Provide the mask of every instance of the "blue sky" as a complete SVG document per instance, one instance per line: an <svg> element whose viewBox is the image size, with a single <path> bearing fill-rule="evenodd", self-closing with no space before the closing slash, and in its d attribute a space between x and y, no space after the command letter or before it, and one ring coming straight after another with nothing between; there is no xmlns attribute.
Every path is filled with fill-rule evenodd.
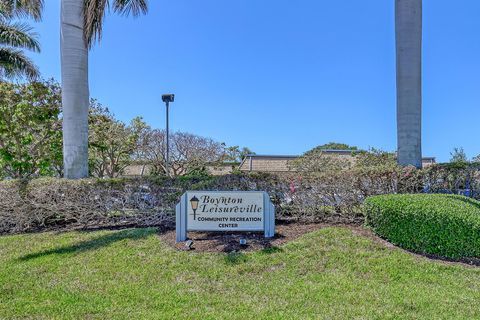
<svg viewBox="0 0 480 320"><path fill-rule="evenodd" d="M391 151L396 149L394 0L349 0L337 1L315 0L202 0L150 0L150 11L147 16L134 19L111 15L107 17L102 42L90 52L90 85L91 95L110 108L121 120L128 121L139 114L154 127L163 128L166 121L160 95L172 91L177 96L171 112L171 128L210 137L231 145L247 146L259 154L299 154L317 145L332 141L343 142L365 148L374 147ZM425 156L435 156L441 161L448 161L450 151L456 146L463 146L470 157L480 154L477 136L480 114L480 0L424 0L424 33L423 152ZM47 0L44 21L34 25L42 43L42 54L32 56L46 78L53 77L60 80L59 47L59 16L60 0Z"/></svg>

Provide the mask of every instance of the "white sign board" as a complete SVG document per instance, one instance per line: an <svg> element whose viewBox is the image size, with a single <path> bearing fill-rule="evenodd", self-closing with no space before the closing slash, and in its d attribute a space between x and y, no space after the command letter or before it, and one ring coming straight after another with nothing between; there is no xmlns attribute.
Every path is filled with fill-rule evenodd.
<svg viewBox="0 0 480 320"><path fill-rule="evenodd" d="M176 217L177 241L185 241L187 231L264 231L266 237L273 237L274 233L274 208L267 193L258 191L244 192L218 191L188 191L182 196L181 200L176 209Z"/></svg>
<svg viewBox="0 0 480 320"><path fill-rule="evenodd" d="M187 192L187 231L193 230L200 231L210 231L214 230L223 231L233 231L237 230L250 231L263 231L264 200L264 196L262 192L241 193L207 192Z"/></svg>

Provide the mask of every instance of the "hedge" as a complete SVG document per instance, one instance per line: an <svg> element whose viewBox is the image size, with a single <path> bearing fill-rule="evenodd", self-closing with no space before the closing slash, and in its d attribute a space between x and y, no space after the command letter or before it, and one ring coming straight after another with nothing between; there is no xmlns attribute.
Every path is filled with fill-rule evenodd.
<svg viewBox="0 0 480 320"><path fill-rule="evenodd" d="M415 252L436 255L454 259L463 258L480 258L480 202L463 196L439 194L406 194L402 195L388 195L374 196L367 199L365 203L366 219L366 224L372 228L378 235L401 247Z"/></svg>
<svg viewBox="0 0 480 320"><path fill-rule="evenodd" d="M51 178L0 181L0 234L31 232L55 229L59 229L134 226L143 227L172 225L174 221L174 209L182 193L188 190L262 190L268 192L276 208L276 217L280 219L291 219L339 223L357 223L363 221L362 202L368 195L377 194L392 185L392 175L380 173L376 175L346 172L318 177L314 180L301 179L294 174L276 175L263 173L235 174L220 176L183 176L172 179L157 177L140 177L109 179L92 178L80 180L71 180Z"/></svg>

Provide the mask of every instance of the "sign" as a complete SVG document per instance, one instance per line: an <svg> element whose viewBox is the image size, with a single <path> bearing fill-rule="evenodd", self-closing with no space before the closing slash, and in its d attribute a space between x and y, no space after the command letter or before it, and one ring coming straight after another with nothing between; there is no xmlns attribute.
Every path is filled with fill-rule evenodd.
<svg viewBox="0 0 480 320"><path fill-rule="evenodd" d="M249 231L263 231L264 199L264 194L261 192L239 193L211 192L189 192L187 198L187 231L193 230L200 231L210 231L214 230L223 231L234 231L238 230Z"/></svg>
<svg viewBox="0 0 480 320"><path fill-rule="evenodd" d="M266 237L274 237L274 221L275 217L274 208L267 193L259 191L244 192L230 191L188 191L181 197L181 201L176 207L176 220L177 242L186 240L188 231L264 231Z"/></svg>

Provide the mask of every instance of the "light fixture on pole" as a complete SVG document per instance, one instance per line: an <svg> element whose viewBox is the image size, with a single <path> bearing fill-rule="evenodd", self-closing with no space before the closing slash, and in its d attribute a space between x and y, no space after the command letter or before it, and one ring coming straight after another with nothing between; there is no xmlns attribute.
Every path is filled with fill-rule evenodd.
<svg viewBox="0 0 480 320"><path fill-rule="evenodd" d="M198 208L199 203L199 199L195 196L194 197L190 199L191 206L194 213L193 212L193 217L195 221L196 219L196 212Z"/></svg>
<svg viewBox="0 0 480 320"><path fill-rule="evenodd" d="M163 94L162 97L162 101L165 102L166 106L166 164L165 168L167 177L170 177L169 158L169 106L170 102L174 102L174 99L175 95L173 94Z"/></svg>

